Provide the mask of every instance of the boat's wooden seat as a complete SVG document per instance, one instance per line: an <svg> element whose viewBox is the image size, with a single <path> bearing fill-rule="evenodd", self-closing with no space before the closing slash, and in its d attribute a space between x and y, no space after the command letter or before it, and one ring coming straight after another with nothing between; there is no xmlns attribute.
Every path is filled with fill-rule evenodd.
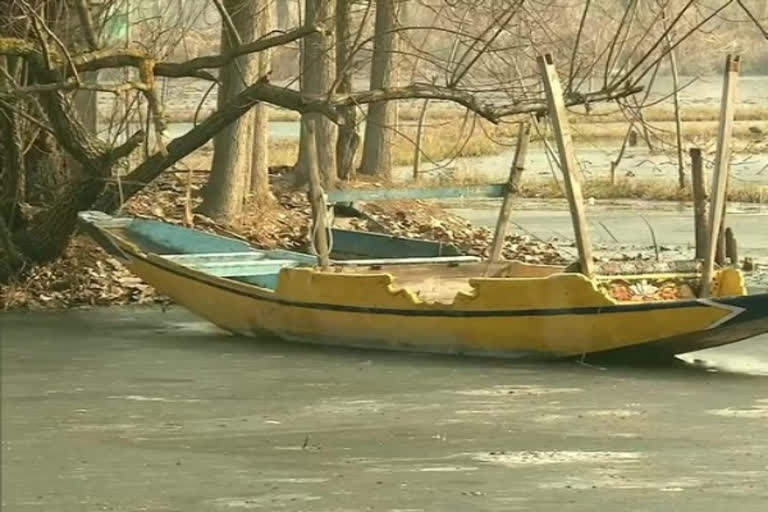
<svg viewBox="0 0 768 512"><path fill-rule="evenodd" d="M338 266L351 267L356 266L361 267L365 266L369 267L422 265L453 265L465 263L476 263L481 261L481 258L474 256L461 255L457 256L424 257L394 258L357 259L349 260L334 261L333 265Z"/></svg>
<svg viewBox="0 0 768 512"><path fill-rule="evenodd" d="M300 262L295 260L287 259L274 259L266 258L264 252L245 252L241 253L211 254L197 254L165 255L164 258L189 268L220 277L241 277L271 275L277 275L281 268L298 266Z"/></svg>
<svg viewBox="0 0 768 512"><path fill-rule="evenodd" d="M246 251L242 252L234 252L228 253L224 252L210 253L198 253L180 254L162 255L163 258L179 263L184 264L190 263L192 264L212 262L227 262L231 261L248 262L266 259L266 254L262 251Z"/></svg>

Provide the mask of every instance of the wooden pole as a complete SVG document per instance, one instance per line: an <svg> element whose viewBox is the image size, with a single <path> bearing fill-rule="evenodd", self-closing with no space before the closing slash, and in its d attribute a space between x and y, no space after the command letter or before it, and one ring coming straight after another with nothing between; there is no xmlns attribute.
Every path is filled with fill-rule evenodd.
<svg viewBox="0 0 768 512"><path fill-rule="evenodd" d="M740 57L729 55L726 60L725 73L720 114L714 173L712 183L712 202L709 213L707 245L700 289L700 297L709 297L712 280L719 233L721 229L725 203L725 195L729 168L730 148L730 140L732 135L736 89L740 67Z"/></svg>
<svg viewBox="0 0 768 512"><path fill-rule="evenodd" d="M415 139L414 157L413 166L413 180L415 181L419 179L419 175L421 159L423 131L424 125L429 104L429 99L424 99L420 112Z"/></svg>
<svg viewBox="0 0 768 512"><path fill-rule="evenodd" d="M721 220L720 228L718 232L718 235L715 253L715 264L719 266L724 266L726 263L726 241L724 224Z"/></svg>
<svg viewBox="0 0 768 512"><path fill-rule="evenodd" d="M499 261L501 253L507 233L512 214L513 198L519 191L519 185L524 167L530 136L531 125L527 122L520 123L517 141L517 145L507 184L507 189L503 201L496 226L492 247L489 256L489 262L492 263Z"/></svg>
<svg viewBox="0 0 768 512"><path fill-rule="evenodd" d="M316 138L316 127L314 119L308 119L305 124L305 136L301 141L304 145L308 175L309 189L309 198L312 210L312 219L310 236L312 241L314 250L319 258L321 269L326 270L330 267L328 238L327 211L318 166L318 160Z"/></svg>
<svg viewBox="0 0 768 512"><path fill-rule="evenodd" d="M706 252L707 228L707 201L705 180L703 169L702 153L700 148L692 148L689 150L691 161L692 192L693 196L694 210L695 245L696 249L695 258L698 260L704 260Z"/></svg>
<svg viewBox="0 0 768 512"><path fill-rule="evenodd" d="M735 267L737 267L739 262L737 241L733 232L730 227L725 229L725 247L726 257L730 260L730 264Z"/></svg>
<svg viewBox="0 0 768 512"><path fill-rule="evenodd" d="M543 77L549 112L560 157L560 166L564 176L564 181L571 212L576 242L579 254L581 272L589 278L593 277L594 269L591 242L585 215L581 186L579 179L580 174L574 152L561 85L554 66L552 55L546 54L537 58L539 69Z"/></svg>

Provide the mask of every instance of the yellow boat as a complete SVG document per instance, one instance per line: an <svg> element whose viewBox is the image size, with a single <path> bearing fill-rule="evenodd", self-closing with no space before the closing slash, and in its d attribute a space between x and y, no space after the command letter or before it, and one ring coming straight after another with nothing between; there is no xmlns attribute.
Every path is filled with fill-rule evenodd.
<svg viewBox="0 0 768 512"><path fill-rule="evenodd" d="M157 221L129 218L116 218L97 212L81 212L81 223L97 242L143 280L185 308L232 333L255 336L268 335L291 341L342 346L505 357L567 357L591 355L624 355L630 357L666 357L730 343L768 332L768 293L748 295L739 269L717 269L708 298L618 301L609 290L618 281L630 287L648 286L649 282L695 283L699 277L697 271L645 275L588 277L565 268L512 262L491 264L432 243L367 234L348 234L348 247L359 245L375 248L367 258L347 259L364 253L352 249L345 257L334 257L328 270L319 270L317 257L295 252L258 250L241 241ZM384 255L387 244L400 250Z"/></svg>

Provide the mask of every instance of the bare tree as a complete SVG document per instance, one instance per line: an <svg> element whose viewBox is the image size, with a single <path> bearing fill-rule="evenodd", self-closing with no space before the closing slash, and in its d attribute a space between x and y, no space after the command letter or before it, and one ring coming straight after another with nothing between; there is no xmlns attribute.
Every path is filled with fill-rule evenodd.
<svg viewBox="0 0 768 512"><path fill-rule="evenodd" d="M389 60L398 51L393 41L411 31L433 31L436 35L421 49L413 45L407 49L420 63L409 84L391 83L391 63L372 67L377 68L371 90L355 91L340 84L355 66L338 72L335 91L329 77L335 77L331 62L335 50L329 33L337 0L306 0L310 24L284 32L266 34L253 26L253 19L234 10L238 0L210 0L224 7L225 39L220 51L197 51L193 58L178 49L186 39L184 30L168 29L172 18L157 28L159 45L148 44L149 33L137 26L143 44L111 46L87 34L97 33L107 5L90 3L91 20L66 10L66 5L87 5L81 1L13 0L0 12L0 281L10 279L25 267L58 258L75 230L77 211L95 208L113 212L169 168L223 132L231 135L215 146L219 156L206 202L224 218L237 212L246 194L253 153L250 149L237 156L245 165L232 165L235 141L254 133L237 121L262 102L312 116L331 127L331 123L348 126L347 112L371 104L367 129L392 127L385 104L403 100L449 101L494 124L507 117L546 112L532 58L546 47L567 63L575 53L573 68L564 82L570 84L564 102L569 106L583 106L587 111L594 102L611 101L628 111L632 105L623 99L640 91L665 55L723 18L729 5L736 6L736 1L685 0L666 4L669 13L666 30L658 23L659 8L633 9L623 2L592 2L592 10L565 0L538 4L518 0L420 2L419 9L437 20L424 26L400 27L395 22L395 1L380 0L375 41L363 37L349 46L345 62L360 61L359 56L374 43L374 60ZM167 143L162 139L153 144L152 133L166 134L168 123L159 89L162 82L182 78L214 85L217 79L212 71L222 68L220 98L215 113L200 116L191 130ZM132 104L145 130L137 130L128 139L101 138L89 133L72 105L73 94L84 91L127 95L134 101ZM310 36L316 39L306 47L301 91L249 75L242 58ZM596 91L583 86L606 69L615 70ZM119 180L112 179L129 154L139 162ZM336 164L319 162L327 185L336 177ZM377 152L374 164L363 169L376 172L391 166ZM583 30L563 20L573 20L572 11L583 12ZM316 144L328 153L332 163L335 147L333 140ZM386 153L389 146L374 135L366 138ZM212 6L210 2L184 3L186 10ZM456 52L445 52L445 38L456 41ZM231 30L240 18L250 18L251 24ZM603 28L600 39L591 40L595 25ZM75 24L81 37L66 37ZM73 158L80 170L71 169L65 160ZM177 8L166 8L164 16L171 18ZM128 81L121 72L130 68L133 78ZM639 101L640 110L652 102ZM221 185L219 198L212 190Z"/></svg>
<svg viewBox="0 0 768 512"><path fill-rule="evenodd" d="M254 108L252 154L250 185L250 193L256 201L263 201L270 196L268 167L269 161L269 109L265 103L259 103ZM259 37L264 37L272 28L272 6L270 0L260 0L259 3L256 23ZM266 50L257 54L258 64L258 75L260 79L268 77L271 72L272 61L271 56L271 50Z"/></svg>
<svg viewBox="0 0 768 512"><path fill-rule="evenodd" d="M90 48L66 43L57 33L68 33L59 26L72 20L68 17L46 17L54 4L19 2L0 14L0 25L9 36L0 36L0 83L0 183L0 281L10 280L25 268L57 258L67 246L76 225L78 211L96 207L112 212L166 169L204 144L261 100L300 111L313 110L335 115L325 104L304 101L299 94L272 85L256 82L220 107L219 111L182 136L166 144L162 142L153 149L146 145L147 157L120 182L110 181L115 167L146 140L145 131L138 131L120 144L105 142L87 130L71 104L74 91L99 91L120 94L133 90L146 99L145 107L157 134L166 134L166 120L156 89L157 77L191 77L208 80L215 79L206 69L223 67L240 56L291 42L317 30L312 26L232 47L226 53L177 63L158 61L154 55L135 47ZM49 196L39 201L36 210L25 210L21 208L30 197L23 193L23 186L34 173L48 178L55 175L59 183L51 186ZM129 67L137 71L140 80L119 83L83 82L87 72ZM64 164L65 156L75 160L80 167L75 173Z"/></svg>
<svg viewBox="0 0 768 512"><path fill-rule="evenodd" d="M337 85L336 91L340 93L352 93L352 82L353 75L352 58L352 0L336 0L335 24L336 32L336 62L337 70L336 81ZM344 119L344 123L339 128L336 149L336 155L339 179L348 179L354 176L354 162L360 140L357 130L357 108L353 106L340 108L340 113Z"/></svg>
<svg viewBox="0 0 768 512"><path fill-rule="evenodd" d="M306 96L322 97L331 94L335 73L332 32L323 31L304 38L302 56L301 91ZM331 187L336 180L337 170L335 149L336 145L337 129L330 120L318 114L309 113L302 116L301 132L300 137L307 137L306 124L308 120L314 120L318 164L324 187ZM321 24L325 26L333 21L335 4L334 0L305 0L306 17L309 22ZM301 149L307 145L301 145L297 166L301 181L308 178L308 155Z"/></svg>
<svg viewBox="0 0 768 512"><path fill-rule="evenodd" d="M204 201L200 207L201 212L217 220L233 221L241 214L251 178L253 137L254 133L253 112L247 112L220 132L214 140L214 153L210 177L204 195ZM241 45L242 41L251 41L256 38L258 31L257 24L260 13L260 2L249 0L223 0L221 14L223 18L221 42L222 51L226 52ZM259 62L254 56L248 54L237 58L221 69L218 102L219 109L229 100L235 97L254 81L258 74Z"/></svg>
<svg viewBox="0 0 768 512"><path fill-rule="evenodd" d="M277 28L283 30L288 28L291 24L291 12L289 2L290 4L291 0L275 0L276 18L276 24Z"/></svg>
<svg viewBox="0 0 768 512"><path fill-rule="evenodd" d="M361 166L360 171L365 174L379 174L385 176L390 176L392 169L392 158L393 126L395 122L396 111L390 102L384 101L369 105L365 131ZM370 89L379 89L391 87L396 82L396 69L394 61L399 39L396 31L397 13L397 0L379 0L376 4L375 31L370 83Z"/></svg>

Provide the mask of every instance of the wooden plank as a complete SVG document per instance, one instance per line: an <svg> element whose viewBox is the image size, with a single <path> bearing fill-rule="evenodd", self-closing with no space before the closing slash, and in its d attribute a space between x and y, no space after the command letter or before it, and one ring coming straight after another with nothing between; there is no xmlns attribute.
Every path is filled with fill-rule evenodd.
<svg viewBox="0 0 768 512"><path fill-rule="evenodd" d="M550 53L537 58L539 69L543 77L549 113L551 120L560 158L560 166L563 173L565 186L570 208L577 248L579 253L580 272L591 278L594 274L594 266L591 242L586 219L580 182L579 178L581 174L578 168L573 147L561 85Z"/></svg>
<svg viewBox="0 0 768 512"><path fill-rule="evenodd" d="M517 145L507 184L507 190L505 194L499 215L489 256L489 261L492 263L499 261L505 238L506 238L512 214L513 198L519 191L519 184L522 175L530 137L531 124L525 121L520 124L517 141Z"/></svg>
<svg viewBox="0 0 768 512"><path fill-rule="evenodd" d="M488 185L449 187L422 187L383 189L358 189L336 190L328 192L328 202L333 203L359 201L377 201L411 199L440 199L463 198L497 198L504 197L507 188L507 184L492 184Z"/></svg>
<svg viewBox="0 0 768 512"><path fill-rule="evenodd" d="M200 253L192 254L183 254L161 255L165 258L178 263L199 263L216 262L237 261L241 263L246 262L266 259L266 252L253 250L255 251L237 252Z"/></svg>
<svg viewBox="0 0 768 512"><path fill-rule="evenodd" d="M318 264L319 261L317 256L286 250L278 249L274 249L266 252L266 257L270 259L286 259L298 261L300 263L313 266Z"/></svg>
<svg viewBox="0 0 768 512"><path fill-rule="evenodd" d="M123 217L114 217L103 212L97 211L82 211L78 213L78 217L81 222L89 224L93 224L104 229L115 228L119 228L127 226L133 222L133 218Z"/></svg>
<svg viewBox="0 0 768 512"><path fill-rule="evenodd" d="M386 234L365 232L352 230L332 229L333 243L332 257L337 260L344 259L369 258L414 257L460 256L462 252L452 244L428 240L414 239L394 236Z"/></svg>
<svg viewBox="0 0 768 512"><path fill-rule="evenodd" d="M385 258L348 260L334 261L333 264L337 266L378 266L401 265L430 264L445 264L472 263L481 261L481 258L474 256L448 256L444 257L424 257L402 258Z"/></svg>
<svg viewBox="0 0 768 512"><path fill-rule="evenodd" d="M708 297L714 272L714 267L719 235L722 226L725 204L725 195L728 178L730 159L730 143L733 127L736 91L740 67L740 57L728 55L726 61L715 161L715 165L712 183L711 206L710 206L706 249L700 289L700 297Z"/></svg>
<svg viewBox="0 0 768 512"><path fill-rule="evenodd" d="M135 243L143 250L160 254L181 254L229 252L245 252L251 249L250 245L246 242L232 238L226 237L166 223L161 221L142 219L136 219L122 230L126 238Z"/></svg>
<svg viewBox="0 0 768 512"><path fill-rule="evenodd" d="M255 263L239 263L233 262L229 264L214 264L210 263L192 264L183 264L187 268L218 277L243 277L254 276L277 275L282 268L298 266L298 262L294 261L282 261L279 263L263 264L263 262Z"/></svg>
<svg viewBox="0 0 768 512"><path fill-rule="evenodd" d="M305 125L305 135L302 139L304 146L303 150L306 158L309 182L309 199L311 204L313 217L311 237L314 243L314 248L319 259L321 268L325 269L329 268L329 250L327 216L327 207L321 182L318 166L318 158L316 139L316 128L314 119L308 119Z"/></svg>
<svg viewBox="0 0 768 512"><path fill-rule="evenodd" d="M694 220L696 256L696 260L704 260L706 252L707 228L707 201L705 179L703 168L702 152L700 148L692 148L689 150L691 161L692 191L694 206Z"/></svg>
<svg viewBox="0 0 768 512"><path fill-rule="evenodd" d="M194 261L178 261L170 258L159 256L172 261L181 265L203 269L212 268L220 268L224 269L228 268L247 267L261 271L260 269L279 269L285 266L294 266L300 263L295 260L283 260L271 259L247 261L247 260L240 261L236 260L224 261L212 261L208 260Z"/></svg>

